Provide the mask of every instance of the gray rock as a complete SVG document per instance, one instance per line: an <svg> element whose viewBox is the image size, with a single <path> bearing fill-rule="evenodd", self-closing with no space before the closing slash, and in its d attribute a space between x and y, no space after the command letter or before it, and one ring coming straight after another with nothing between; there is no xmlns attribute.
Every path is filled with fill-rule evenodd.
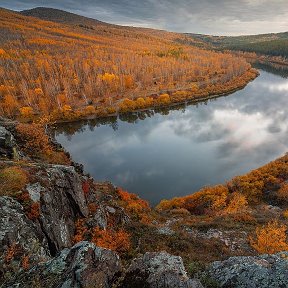
<svg viewBox="0 0 288 288"><path fill-rule="evenodd" d="M106 206L106 211L111 214L115 214L116 213L116 209L110 206Z"/></svg>
<svg viewBox="0 0 288 288"><path fill-rule="evenodd" d="M45 188L41 190L40 205L41 209L40 218L42 229L49 241L51 253L54 255L64 248L72 246L75 229L75 222L78 216L88 216L88 210L84 194L82 188L82 184L80 176L75 171L73 167L57 165L55 165L46 170L44 174L41 177L41 181L49 183Z"/></svg>
<svg viewBox="0 0 288 288"><path fill-rule="evenodd" d="M45 190L44 189L41 185L41 184L37 182L35 183L26 185L26 189L29 194L30 197L33 202L39 202L40 200L40 195L41 191Z"/></svg>
<svg viewBox="0 0 288 288"><path fill-rule="evenodd" d="M17 151L16 144L14 137L5 127L1 126L0 127L0 156L18 159L19 156Z"/></svg>
<svg viewBox="0 0 288 288"><path fill-rule="evenodd" d="M0 197L0 245L0 263L4 271L5 267L3 266L5 255L9 248L13 245L17 245L18 249L21 250L21 254L30 255L30 260L32 263L50 259L50 255L46 239L39 226L26 217L22 205L15 200L9 197L3 196L5 197ZM19 263L15 263L15 267L20 263L21 259L17 259Z"/></svg>
<svg viewBox="0 0 288 288"><path fill-rule="evenodd" d="M169 254L165 252L153 253L147 252L142 256L136 259L134 259L131 265L127 271L121 287L130 288L198 288L203 287L198 281L190 279L188 277L183 264L182 258L178 256L174 256Z"/></svg>
<svg viewBox="0 0 288 288"><path fill-rule="evenodd" d="M119 256L112 251L102 248L96 246L92 243L84 241L77 244L70 249L66 248L55 258L47 262L35 266L26 272L21 272L8 282L1 287L17 287L26 288L37 287L86 288L98 287L101 288L110 288L119 277L122 269Z"/></svg>
<svg viewBox="0 0 288 288"><path fill-rule="evenodd" d="M176 233L169 227L165 226L158 228L157 231L159 234L164 235L172 235Z"/></svg>
<svg viewBox="0 0 288 288"><path fill-rule="evenodd" d="M209 268L208 272L212 278L219 282L221 287L250 288L280 288L288 287L288 251L276 254L270 255L250 256L232 257L224 261L219 261L213 262Z"/></svg>

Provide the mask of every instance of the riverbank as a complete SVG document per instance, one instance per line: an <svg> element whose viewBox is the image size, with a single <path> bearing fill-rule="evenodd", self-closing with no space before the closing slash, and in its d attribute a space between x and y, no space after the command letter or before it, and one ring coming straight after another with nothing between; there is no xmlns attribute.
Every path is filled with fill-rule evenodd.
<svg viewBox="0 0 288 288"><path fill-rule="evenodd" d="M135 99L130 99L126 98L121 100L116 104L106 107L89 105L76 110L74 110L70 107L64 107L62 111L60 110L55 111L46 116L27 115L27 117L20 117L18 120L22 122L31 122L29 121L52 123L52 124L59 123L75 122L76 121L102 118L119 116L120 115L133 112L141 112L156 109L174 107L178 105L187 103L188 104L202 102L231 94L246 87L247 84L259 76L259 72L256 69L252 68L242 75L235 79L224 84L217 84L210 86L198 91L195 90L195 86L184 89L180 90L175 89L171 90L162 90L162 92L158 94L152 94L144 98L140 97Z"/></svg>

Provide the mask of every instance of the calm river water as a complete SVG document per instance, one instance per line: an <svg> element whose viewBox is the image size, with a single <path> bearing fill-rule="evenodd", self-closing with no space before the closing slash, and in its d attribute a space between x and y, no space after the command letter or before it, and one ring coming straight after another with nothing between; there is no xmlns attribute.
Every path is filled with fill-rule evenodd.
<svg viewBox="0 0 288 288"><path fill-rule="evenodd" d="M55 131L56 138L71 154L74 160L84 165L85 171L91 174L96 180L108 180L116 185L136 194L149 201L152 205L157 204L160 200L193 193L206 185L211 185L224 182L236 175L243 174L268 162L286 153L288 141L288 80L283 71L269 71L260 70L260 76L252 82L248 84L246 88L231 95L197 105L181 106L176 109L145 113L106 120L93 120L59 125Z"/></svg>

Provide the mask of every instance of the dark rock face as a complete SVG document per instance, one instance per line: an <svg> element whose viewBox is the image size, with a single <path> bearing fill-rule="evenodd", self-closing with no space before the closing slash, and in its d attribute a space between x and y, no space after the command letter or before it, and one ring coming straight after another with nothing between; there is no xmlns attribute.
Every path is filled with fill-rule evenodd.
<svg viewBox="0 0 288 288"><path fill-rule="evenodd" d="M15 200L9 197L0 197L0 265L3 275L5 272L5 256L9 250L13 245L17 245L17 249L20 249L21 254L31 255L32 262L36 263L50 259L50 255L46 239L39 226L28 219L24 213L22 205ZM18 266L22 259L14 259L14 266Z"/></svg>
<svg viewBox="0 0 288 288"><path fill-rule="evenodd" d="M252 256L232 257L224 261L217 261L211 264L209 271L211 277L220 283L220 286L228 288L232 287L239 288L280 288L288 287L288 252L283 252L278 254L268 255Z"/></svg>
<svg viewBox="0 0 288 288"><path fill-rule="evenodd" d="M27 272L23 272L17 275L9 283L5 283L3 287L19 287L23 288L40 287L87 288L99 288L110 288L117 279L121 273L121 264L118 255L109 250L98 247L89 242L81 242L69 249L65 249L55 258L45 263L35 266Z"/></svg>
<svg viewBox="0 0 288 288"><path fill-rule="evenodd" d="M14 158L18 158L18 155L16 147L16 143L14 137L5 127L1 126L0 127L0 157L6 157L11 159Z"/></svg>
<svg viewBox="0 0 288 288"><path fill-rule="evenodd" d="M78 216L88 216L88 210L84 194L82 188L82 184L80 176L75 171L73 167L57 165L53 165L52 167L46 169L44 173L40 176L41 182L50 183L41 188L40 207L41 212L39 221L40 221L42 229L49 241L51 253L54 254L64 248L72 246L73 238L75 230L75 221Z"/></svg>
<svg viewBox="0 0 288 288"><path fill-rule="evenodd" d="M182 288L200 288L203 286L196 280L189 279L185 270L182 259L181 257L171 255L165 252L153 253L146 252L143 256L138 258L134 260L129 268L126 273L123 283L121 287L124 288Z"/></svg>

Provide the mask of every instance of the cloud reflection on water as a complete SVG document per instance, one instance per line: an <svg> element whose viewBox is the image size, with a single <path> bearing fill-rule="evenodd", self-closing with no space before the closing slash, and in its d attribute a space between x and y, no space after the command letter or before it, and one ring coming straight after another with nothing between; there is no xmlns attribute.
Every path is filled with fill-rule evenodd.
<svg viewBox="0 0 288 288"><path fill-rule="evenodd" d="M76 161L83 163L87 171L91 173L96 179L109 180L149 200L154 204L161 199L192 193L205 185L220 183L238 174L244 173L268 162L285 153L287 149L288 131L288 80L262 71L260 76L243 90L204 105L187 107L184 113L180 111L173 111L164 116L158 114L143 121L138 120L136 124L118 121L118 130L114 130L108 125L98 127L93 131L87 128L74 134L69 142L68 137L61 134L57 138L72 155Z"/></svg>

